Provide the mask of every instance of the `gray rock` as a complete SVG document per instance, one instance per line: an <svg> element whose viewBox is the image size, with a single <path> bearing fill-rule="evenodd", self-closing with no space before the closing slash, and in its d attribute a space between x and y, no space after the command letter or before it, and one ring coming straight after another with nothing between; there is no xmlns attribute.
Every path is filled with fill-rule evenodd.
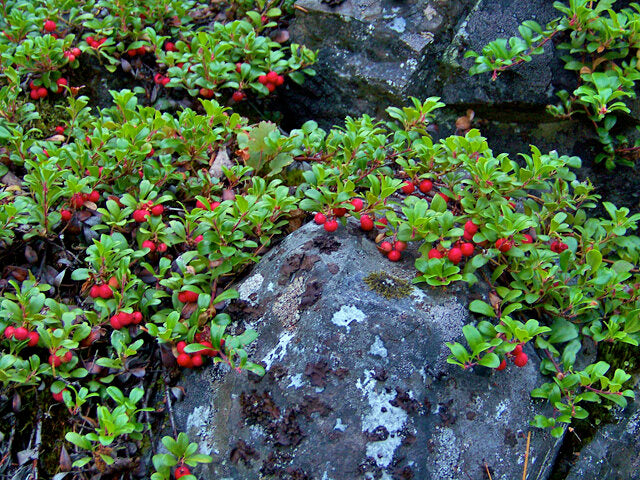
<svg viewBox="0 0 640 480"><path fill-rule="evenodd" d="M527 432L532 431L529 468L530 478L547 479L560 444L545 431L531 428L528 423L545 405L530 399L529 391L544 381L538 372L539 360L533 351L528 352L531 359L527 367L498 372L481 367L470 373L445 362L449 351L444 342L460 340L463 325L473 320L468 311L469 291L463 286L424 290L407 283L414 275L412 254L395 265L382 257L371 240L353 224L330 235L313 223L294 232L267 254L238 288L240 299L227 308L235 319L258 330L259 337L249 357L264 364L267 370L265 377L236 373L218 365L187 374L184 380L186 400L173 406L179 428L199 443L202 451L215 457L213 464L200 467L196 473L201 480L274 478L317 479L485 479L485 461L494 480L512 480L522 475Z"/></svg>
<svg viewBox="0 0 640 480"><path fill-rule="evenodd" d="M600 429L589 444L581 450L577 462L571 469L565 480L575 480L596 478L602 480L634 480L639 478L640 466L640 400L636 400L624 410L619 410L614 413L614 422Z"/></svg>

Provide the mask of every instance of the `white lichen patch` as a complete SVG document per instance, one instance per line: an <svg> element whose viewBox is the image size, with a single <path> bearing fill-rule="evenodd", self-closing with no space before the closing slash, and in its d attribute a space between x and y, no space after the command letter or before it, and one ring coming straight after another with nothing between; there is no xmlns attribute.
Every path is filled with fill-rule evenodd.
<svg viewBox="0 0 640 480"><path fill-rule="evenodd" d="M452 429L447 427L436 427L436 433L433 437L437 454L435 455L436 461L436 465L435 478L442 480L458 480L459 478L455 472L458 464L461 453L459 439L457 439Z"/></svg>
<svg viewBox="0 0 640 480"><path fill-rule="evenodd" d="M335 313L334 314L331 320L336 326L346 327L348 334L350 331L350 325L353 321L360 322L364 321L366 319L366 315L359 309L352 305L343 305L340 310Z"/></svg>
<svg viewBox="0 0 640 480"><path fill-rule="evenodd" d="M400 433L406 422L408 417L407 413L401 408L393 406L390 402L394 400L397 392L376 391L376 381L373 377L373 371L364 371L364 380L357 379L356 387L361 390L370 407L370 411L362 419L362 431L371 433L381 426L387 430L388 436L385 440L368 442L366 448L366 454L375 461L378 466L384 468L391 464L395 450L401 445L402 439Z"/></svg>
<svg viewBox="0 0 640 480"><path fill-rule="evenodd" d="M251 305L255 305L258 303L256 301L251 299L251 295L258 292L264 281L264 277L259 273L258 273L246 279L237 289L239 295L239 299L247 302Z"/></svg>
<svg viewBox="0 0 640 480"><path fill-rule="evenodd" d="M337 430L343 432L346 430L348 426L342 423L342 422L341 418L337 418L336 421L336 423L334 427L334 430Z"/></svg>
<svg viewBox="0 0 640 480"><path fill-rule="evenodd" d="M290 382L287 386L287 388L292 387L296 388L297 389L303 386L304 384L301 373L296 374L290 377Z"/></svg>
<svg viewBox="0 0 640 480"><path fill-rule="evenodd" d="M404 32L406 28L406 22L404 18L400 17L396 17L391 23L389 26L390 29L395 31L399 33L404 33Z"/></svg>
<svg viewBox="0 0 640 480"><path fill-rule="evenodd" d="M269 370L272 365L274 361L281 361L287 352L287 348L291 340L294 336L294 334L290 332L284 332L280 337L277 345L271 350L267 354L262 361L265 363L265 369Z"/></svg>
<svg viewBox="0 0 640 480"><path fill-rule="evenodd" d="M374 342L371 346L369 352L371 355L375 355L379 356L383 358L387 358L388 352L384 345L384 344L379 336L376 336Z"/></svg>
<svg viewBox="0 0 640 480"><path fill-rule="evenodd" d="M200 440L199 444L200 452L206 455L211 454L213 448L210 436L214 433L210 429L208 420L212 417L211 407L205 405L196 407L188 416L186 424L186 430L190 435L197 436Z"/></svg>
<svg viewBox="0 0 640 480"><path fill-rule="evenodd" d="M505 421L508 419L504 418L506 419L501 418L503 414L508 410L509 404L507 400L501 400L496 407L495 414L495 419L497 420L501 420Z"/></svg>

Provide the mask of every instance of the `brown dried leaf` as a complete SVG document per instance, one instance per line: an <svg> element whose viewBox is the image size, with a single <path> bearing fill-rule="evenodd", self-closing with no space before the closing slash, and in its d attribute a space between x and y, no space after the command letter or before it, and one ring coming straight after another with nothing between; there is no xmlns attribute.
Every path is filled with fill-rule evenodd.
<svg viewBox="0 0 640 480"><path fill-rule="evenodd" d="M281 30L278 30L272 33L271 37L275 42L280 43L284 43L288 41L290 37L289 31L285 29Z"/></svg>
<svg viewBox="0 0 640 480"><path fill-rule="evenodd" d="M212 154L210 161L210 166L209 173L212 177L219 178L223 177L223 171L221 167L230 168L235 164L230 159L226 149L220 149L215 156L215 158Z"/></svg>
<svg viewBox="0 0 640 480"><path fill-rule="evenodd" d="M33 264L37 262L38 260L38 256L34 249L29 245L25 246L25 250L24 254L26 259L28 263Z"/></svg>
<svg viewBox="0 0 640 480"><path fill-rule="evenodd" d="M46 139L47 141L58 142L62 142L64 141L66 137L64 135L56 134Z"/></svg>
<svg viewBox="0 0 640 480"><path fill-rule="evenodd" d="M60 455L59 461L60 469L62 472L66 472L71 471L72 465L72 463L69 455L64 445L62 445Z"/></svg>

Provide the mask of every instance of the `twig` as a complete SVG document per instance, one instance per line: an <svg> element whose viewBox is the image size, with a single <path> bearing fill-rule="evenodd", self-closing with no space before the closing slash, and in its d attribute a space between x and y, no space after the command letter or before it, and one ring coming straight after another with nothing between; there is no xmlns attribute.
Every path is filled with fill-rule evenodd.
<svg viewBox="0 0 640 480"><path fill-rule="evenodd" d="M177 439L177 430L173 414L173 410L170 395L168 384L168 382L165 382L165 395L168 413L172 429L173 437Z"/></svg>
<svg viewBox="0 0 640 480"><path fill-rule="evenodd" d="M526 480L526 478L528 463L529 454L530 446L531 431L529 431L527 437L524 468L523 473L522 480Z"/></svg>
<svg viewBox="0 0 640 480"><path fill-rule="evenodd" d="M485 469L488 476L489 480L492 480L492 475L491 477L490 471L488 467L488 465L485 460L484 465Z"/></svg>
<svg viewBox="0 0 640 480"><path fill-rule="evenodd" d="M35 457L33 460L32 468L33 480L37 480L39 477L38 473L38 469L39 453L41 444L41 440L42 418L40 410L37 415L38 421L35 436L35 446L34 444Z"/></svg>

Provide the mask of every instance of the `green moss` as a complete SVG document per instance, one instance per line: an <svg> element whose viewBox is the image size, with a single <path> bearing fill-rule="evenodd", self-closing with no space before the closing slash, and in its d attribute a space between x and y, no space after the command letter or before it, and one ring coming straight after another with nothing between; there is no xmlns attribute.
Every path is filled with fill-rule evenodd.
<svg viewBox="0 0 640 480"><path fill-rule="evenodd" d="M608 343L610 342L601 342L598 346L598 359L607 362L611 367L609 373L613 373L617 369L622 369L629 373L638 373L640 366L637 361L638 349L636 346L622 342Z"/></svg>
<svg viewBox="0 0 640 480"><path fill-rule="evenodd" d="M411 294L413 287L410 282L391 275L383 271L373 272L363 279L364 281L370 289L386 299L397 299L405 297Z"/></svg>

